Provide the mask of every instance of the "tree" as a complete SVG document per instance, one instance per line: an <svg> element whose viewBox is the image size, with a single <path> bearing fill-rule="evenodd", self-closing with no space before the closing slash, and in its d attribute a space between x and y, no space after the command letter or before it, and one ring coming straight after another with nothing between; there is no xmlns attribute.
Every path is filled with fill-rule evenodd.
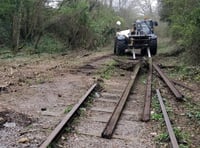
<svg viewBox="0 0 200 148"><path fill-rule="evenodd" d="M45 38L52 40L59 40L66 47L62 49L74 48L72 49L81 47L89 49L104 45L113 37L115 28L115 22L118 20L123 20L122 16L125 18L129 17L134 18L127 9L129 0L119 0L119 5L121 10L115 8L116 6L115 0L48 0L2 0L0 4L0 44L3 44L7 46L11 46L13 52L16 53L22 49L27 46L31 46L31 49L35 50L35 52L40 49L42 42L39 42ZM119 15L122 11L124 14ZM57 2L56 6L54 2Z"/></svg>
<svg viewBox="0 0 200 148"><path fill-rule="evenodd" d="M134 7L135 5L135 8L140 15L151 18L156 18L157 13L156 12L156 8L153 8L156 6L152 5L156 2L153 0L139 0L141 1L136 0L132 0L131 2Z"/></svg>
<svg viewBox="0 0 200 148"><path fill-rule="evenodd" d="M44 14L43 11L45 8L45 0L3 0L0 5L1 7L0 16L1 14L1 19L5 21L7 24L11 24L10 28L6 27L4 28L9 32L10 36L8 36L8 39L12 46L12 51L15 53L24 46L26 42L34 42L35 38L39 34L41 33L40 28L42 28L44 22L43 20L42 22L42 17L44 21ZM1 26L2 29L5 26Z"/></svg>
<svg viewBox="0 0 200 148"><path fill-rule="evenodd" d="M21 27L22 13L23 2L21 1L16 1L16 5L12 18L13 16L12 27L12 48L14 53L16 53L17 52L19 48L20 32Z"/></svg>

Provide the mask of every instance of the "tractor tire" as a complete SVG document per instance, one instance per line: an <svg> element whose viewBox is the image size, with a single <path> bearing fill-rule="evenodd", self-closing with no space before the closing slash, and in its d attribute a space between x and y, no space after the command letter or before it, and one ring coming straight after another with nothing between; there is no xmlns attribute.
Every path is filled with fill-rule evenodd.
<svg viewBox="0 0 200 148"><path fill-rule="evenodd" d="M114 44L114 54L116 54L117 43L117 39L115 39Z"/></svg>
<svg viewBox="0 0 200 148"><path fill-rule="evenodd" d="M116 55L121 56L125 54L125 49L129 48L128 47L128 45L127 45L125 40L117 40L116 43Z"/></svg>
<svg viewBox="0 0 200 148"><path fill-rule="evenodd" d="M157 54L157 39L153 40L151 40L150 43L150 50L152 56L153 54L153 56Z"/></svg>

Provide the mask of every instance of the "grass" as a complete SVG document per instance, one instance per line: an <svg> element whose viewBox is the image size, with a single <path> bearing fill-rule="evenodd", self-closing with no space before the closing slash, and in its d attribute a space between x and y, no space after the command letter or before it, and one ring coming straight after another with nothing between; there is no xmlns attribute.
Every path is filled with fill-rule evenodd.
<svg viewBox="0 0 200 148"><path fill-rule="evenodd" d="M184 65L183 65L176 67L174 70L174 74L180 78L184 80L186 79L195 81L195 82L199 83L200 81L200 67L191 67Z"/></svg>
<svg viewBox="0 0 200 148"><path fill-rule="evenodd" d="M101 78L106 79L110 79L111 77L115 72L116 66L115 68L116 63L113 59L112 61L109 61L104 68L99 71L98 74L99 74Z"/></svg>
<svg viewBox="0 0 200 148"><path fill-rule="evenodd" d="M165 38L159 39L158 40L158 54L167 54L173 52L175 49L175 45L172 45L171 40L170 38L166 37Z"/></svg>
<svg viewBox="0 0 200 148"><path fill-rule="evenodd" d="M26 52L20 52L15 55L11 52L11 49L7 48L6 49L0 52L0 59L12 59L17 58L26 57L28 56L24 53Z"/></svg>
<svg viewBox="0 0 200 148"><path fill-rule="evenodd" d="M66 133L68 133L72 131L74 129L73 126L77 125L79 122L80 121L79 118L75 118L78 117L82 117L86 115L87 106L88 107L90 107L93 101L94 96L92 93L89 97L88 95L87 101L85 102L84 103L78 110L75 116L74 118L73 116L73 119L68 125L65 129ZM64 111L65 114L69 113L72 109L74 106L75 105L68 105Z"/></svg>
<svg viewBox="0 0 200 148"><path fill-rule="evenodd" d="M48 35L45 35L42 37L40 42L39 45L38 49L31 49L31 47L29 52L32 53L55 53L64 52L62 51L66 50L63 43L61 42L50 34L46 34Z"/></svg>
<svg viewBox="0 0 200 148"><path fill-rule="evenodd" d="M73 107L73 105L68 105L64 111L65 115L66 114L71 111L71 110Z"/></svg>
<svg viewBox="0 0 200 148"><path fill-rule="evenodd" d="M159 102L156 95L154 95L152 101L152 106L154 110L155 111L151 114L151 118L155 121L160 125L160 129L158 129L162 132L157 136L156 135L155 140L159 142L159 144L161 144L168 143L170 139L169 140L169 135L166 131L166 127L164 123L164 119L162 114ZM174 130L173 128L176 137L180 145L180 147L184 148L188 148L189 138L189 134L185 132L182 132L180 128L175 127ZM162 100L165 102L166 109L170 117L171 120L173 116L172 107L171 109L169 102L165 99Z"/></svg>
<svg viewBox="0 0 200 148"><path fill-rule="evenodd" d="M154 113L150 116L152 117L150 118L156 121L163 121L163 117L161 113Z"/></svg>
<svg viewBox="0 0 200 148"><path fill-rule="evenodd" d="M45 53L52 54L64 52L69 49L66 48L65 45L51 34L49 34L42 36L42 37L39 44L37 49L35 49L32 43L26 43L26 45L21 49L22 50L18 52L14 55L12 52L12 49L8 47L0 47L0 59L12 59L16 57L26 57L30 55L37 54Z"/></svg>
<svg viewBox="0 0 200 148"><path fill-rule="evenodd" d="M18 83L19 81L19 85L23 85L23 83L29 85L29 86L34 85L43 84L49 82L51 82L51 78L47 76L43 76L39 77L27 78L19 78Z"/></svg>
<svg viewBox="0 0 200 148"><path fill-rule="evenodd" d="M184 80L185 79L192 80L198 83L200 83L200 67L198 66L189 66L189 62L187 61L185 61L185 56L182 54L176 56L176 65L178 62L178 65L174 70L172 75L177 76ZM170 55L178 50L178 47L173 43L172 42L170 38L165 37L158 40L158 54L163 55ZM172 64L172 57L170 57L170 64Z"/></svg>
<svg viewBox="0 0 200 148"><path fill-rule="evenodd" d="M169 137L168 133L165 132L160 134L156 137L156 141L163 142L168 142L169 141Z"/></svg>
<svg viewBox="0 0 200 148"><path fill-rule="evenodd" d="M170 118L171 124L172 122L173 129L178 141L179 145L180 148L187 148L197 146L196 143L198 143L198 138L191 138L197 134L198 134L200 122L200 107L196 101L194 101L199 99L192 99L192 97L197 96L198 98L198 94L189 91L185 91L184 94L186 97L187 102L171 104L172 103L167 101L169 100L163 100L166 106L166 109ZM168 76L175 79L183 81L192 83L196 84L200 83L200 67L187 65L183 63L181 55L180 54L178 58L173 55L173 57L159 57L162 65L175 65L175 67L173 68L168 69L164 69ZM153 124L157 125L156 132L157 130L158 135L155 139L158 146L159 148L161 145L165 145L169 142L167 141L169 137L167 133L166 132L166 127L163 120L159 110L160 110L159 104L157 101L156 96L153 96L152 103L152 107L154 112L152 113L151 117L154 121L153 120ZM163 56L168 55L174 50L175 50L175 46L170 47L171 45L168 39L164 40L160 40L159 42L158 53L164 53ZM158 85L156 81L153 84L154 90L157 85Z"/></svg>
<svg viewBox="0 0 200 148"><path fill-rule="evenodd" d="M163 121L163 118L160 106L157 96L158 95L154 95L152 99L152 107L154 111L151 115L151 118L156 121Z"/></svg>
<svg viewBox="0 0 200 148"><path fill-rule="evenodd" d="M188 101L185 105L185 107L187 110L186 116L193 121L200 125L200 106L195 104Z"/></svg>
<svg viewBox="0 0 200 148"><path fill-rule="evenodd" d="M177 139L178 142L183 145L186 146L188 145L188 142L186 142L190 140L188 140L189 138L189 134L185 132L184 132L179 128L175 127L174 129L173 127L173 130Z"/></svg>
<svg viewBox="0 0 200 148"><path fill-rule="evenodd" d="M146 85L147 81L147 74L143 74L140 79L141 83L145 85Z"/></svg>
<svg viewBox="0 0 200 148"><path fill-rule="evenodd" d="M188 143L189 142L187 142L189 138L189 134L185 132L182 132L181 129L176 127L177 128L173 128L174 133L177 139L177 141L179 144L180 148L182 147L183 148L189 148ZM157 137L156 135L156 141L158 141L160 143L164 143L169 142L170 138L168 132L162 132L164 133L160 133Z"/></svg>

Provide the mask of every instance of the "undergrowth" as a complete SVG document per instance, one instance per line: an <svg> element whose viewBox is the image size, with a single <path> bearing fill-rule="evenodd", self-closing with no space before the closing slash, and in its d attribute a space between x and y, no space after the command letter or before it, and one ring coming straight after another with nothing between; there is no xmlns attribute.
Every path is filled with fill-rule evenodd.
<svg viewBox="0 0 200 148"><path fill-rule="evenodd" d="M152 106L153 110L151 114L151 119L155 121L159 126L159 133L155 138L155 139L159 145L159 146L163 145L168 145L170 139L165 123L164 119L160 106L157 96L155 94L152 99ZM177 139L180 148L189 148L190 138L189 134L188 133L181 130L182 129L176 126L176 125L172 123L174 133ZM166 99L163 99L164 102L170 119L172 120L174 118L174 114L173 113L172 108L169 103Z"/></svg>
<svg viewBox="0 0 200 148"><path fill-rule="evenodd" d="M104 68L99 71L98 74L99 74L101 78L106 79L110 79L113 74L115 73L116 67L115 68L116 63L113 59L112 61L109 61Z"/></svg>

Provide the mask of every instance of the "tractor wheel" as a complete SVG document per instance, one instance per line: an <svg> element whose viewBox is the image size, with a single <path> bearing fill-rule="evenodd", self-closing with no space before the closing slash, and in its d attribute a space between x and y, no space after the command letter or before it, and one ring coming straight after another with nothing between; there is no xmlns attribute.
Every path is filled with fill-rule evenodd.
<svg viewBox="0 0 200 148"><path fill-rule="evenodd" d="M128 47L125 40L117 40L116 43L116 55L117 55L121 56L125 54L125 49L129 48Z"/></svg>
<svg viewBox="0 0 200 148"><path fill-rule="evenodd" d="M116 54L117 41L117 39L115 39L114 44L114 54Z"/></svg>
<svg viewBox="0 0 200 148"><path fill-rule="evenodd" d="M150 43L150 51L152 55L156 55L157 51L157 38L156 40L152 40Z"/></svg>

